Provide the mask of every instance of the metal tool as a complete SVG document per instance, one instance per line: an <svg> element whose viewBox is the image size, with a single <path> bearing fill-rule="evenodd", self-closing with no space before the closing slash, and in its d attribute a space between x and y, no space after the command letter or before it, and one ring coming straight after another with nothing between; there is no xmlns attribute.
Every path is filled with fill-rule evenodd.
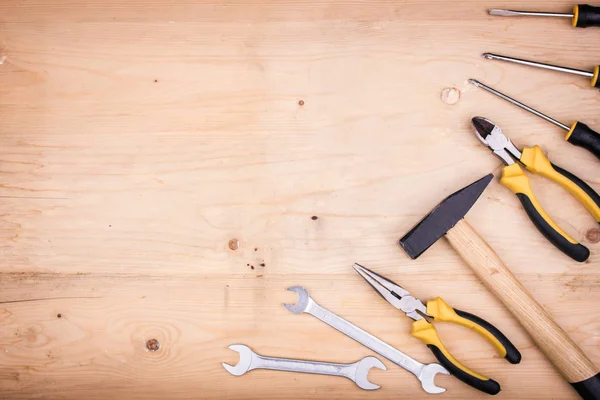
<svg viewBox="0 0 600 400"><path fill-rule="evenodd" d="M324 375L339 376L347 378L353 381L360 388L366 390L375 390L381 387L368 381L368 374L371 368L375 367L386 371L385 365L378 359L372 356L368 356L352 364L333 363L261 356L253 352L249 347L239 344L235 344L228 347L232 350L237 351L240 355L240 359L235 367L222 362L223 367L232 375L239 376L244 374L249 371L256 369L263 369Z"/></svg>
<svg viewBox="0 0 600 400"><path fill-rule="evenodd" d="M495 16L525 16L548 17L568 18L572 19L572 27L581 27L583 28L593 26L600 26L600 7L597 7L584 4L580 4L573 7L573 12L569 13L544 12L532 11L523 11L499 9L492 9L488 10L489 14Z"/></svg>
<svg viewBox="0 0 600 400"><path fill-rule="evenodd" d="M409 256L414 259L418 257L444 235L451 245L492 293L502 302L521 324L541 350L574 388L585 399L600 399L600 373L582 351L556 323L549 314L526 290L485 240L463 219L493 179L493 174L488 174L482 178L450 195L440 203L401 239L399 243Z"/></svg>
<svg viewBox="0 0 600 400"><path fill-rule="evenodd" d="M574 122L571 127L560 122L522 103L484 84L474 79L469 79L470 83L511 103L567 131L565 138L569 143L586 149L600 159L600 134L592 129L587 125L578 121Z"/></svg>
<svg viewBox="0 0 600 400"><path fill-rule="evenodd" d="M486 59L503 61L534 67L572 74L591 78L591 86L593 87L600 88L600 80L598 79L600 71L600 66L596 65L593 71L588 71L553 65L544 63L509 57L491 53L483 53L482 57Z"/></svg>
<svg viewBox="0 0 600 400"><path fill-rule="evenodd" d="M529 217L540 232L555 246L576 261L583 262L589 258L590 253L588 249L561 229L549 216L544 210L538 201L532 189L528 178L518 164L523 164L527 170L545 177L557 183L570 193L592 214L596 221L600 223L600 196L586 183L571 173L551 163L546 157L538 145L531 148L524 148L522 152L516 148L510 140L505 136L500 128L491 121L482 117L473 117L472 122L476 137L485 145L490 148L495 155L502 159L506 167L503 168L500 183L507 187L517 195Z"/></svg>
<svg viewBox="0 0 600 400"><path fill-rule="evenodd" d="M309 295L305 288L299 286L295 286L287 289L298 294L298 301L295 305L283 304L287 309L295 314L306 313L310 314L370 349L410 372L416 376L422 384L422 387L427 393L436 394L442 393L447 389L436 386L434 382L435 375L439 373L447 375L450 374L445 368L438 364L434 363L425 365L419 362L372 335L317 304Z"/></svg>
<svg viewBox="0 0 600 400"><path fill-rule="evenodd" d="M550 17L554 17L573 18L574 14L572 13L562 13L548 12L526 11L522 11L502 9L489 9L488 11L489 15L496 16L531 16Z"/></svg>
<svg viewBox="0 0 600 400"><path fill-rule="evenodd" d="M518 364L521 359L521 354L505 335L490 323L472 314L451 307L439 297L428 302L426 307L420 300L413 297L407 290L388 279L358 264L354 264L354 268L377 292L381 296L394 307L402 311L410 318L414 320L412 327L412 336L418 338L427 345L441 364L453 375L465 383L487 394L497 394L501 389L498 382L474 371L465 366L453 357L443 344L432 321L452 322L474 330L484 337L496 348L500 355L513 364Z"/></svg>

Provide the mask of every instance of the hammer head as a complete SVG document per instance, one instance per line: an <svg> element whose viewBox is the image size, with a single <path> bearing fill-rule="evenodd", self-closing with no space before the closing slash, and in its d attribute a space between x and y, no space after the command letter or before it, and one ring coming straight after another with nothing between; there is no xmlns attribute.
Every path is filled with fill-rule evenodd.
<svg viewBox="0 0 600 400"><path fill-rule="evenodd" d="M401 246L412 259L416 259L465 216L486 188L493 178L493 174L489 174L454 193L450 195L441 202L398 242Z"/></svg>

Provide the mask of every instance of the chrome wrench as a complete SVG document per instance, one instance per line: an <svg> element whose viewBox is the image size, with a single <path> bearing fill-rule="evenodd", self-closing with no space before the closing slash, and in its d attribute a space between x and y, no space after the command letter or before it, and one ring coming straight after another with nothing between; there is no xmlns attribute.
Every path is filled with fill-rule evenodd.
<svg viewBox="0 0 600 400"><path fill-rule="evenodd" d="M357 386L365 390L374 390L381 387L368 381L368 374L371 368L375 367L386 371L385 365L380 360L375 357L371 356L366 357L354 363L350 364L331 363L303 360L297 360L262 356L255 353L247 346L239 344L229 346L229 348L240 353L240 361L234 366L222 362L223 367L230 373L236 376L240 376L253 369L263 369L284 371L316 374L336 376L341 376L349 379L356 383Z"/></svg>
<svg viewBox="0 0 600 400"><path fill-rule="evenodd" d="M295 314L306 313L310 314L370 349L410 372L418 378L422 385L422 387L427 393L436 394L443 393L447 389L436 386L434 382L435 375L439 373L449 375L449 372L443 367L437 363L423 364L417 361L374 336L338 316L317 304L309 295L305 288L298 286L287 288L287 290L298 293L298 301L295 305L283 304L287 309Z"/></svg>

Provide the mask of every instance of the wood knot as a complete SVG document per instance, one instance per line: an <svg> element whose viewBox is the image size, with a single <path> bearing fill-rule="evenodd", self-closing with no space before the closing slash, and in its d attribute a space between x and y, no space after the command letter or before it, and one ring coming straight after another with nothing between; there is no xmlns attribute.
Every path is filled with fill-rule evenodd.
<svg viewBox="0 0 600 400"><path fill-rule="evenodd" d="M146 347L148 351L154 352L160 349L160 344L158 340L156 339L151 339L146 342Z"/></svg>
<svg viewBox="0 0 600 400"><path fill-rule="evenodd" d="M445 103L449 105L453 105L457 103L460 99L461 95L461 93L459 89L455 87L447 87L442 90L441 95L441 100Z"/></svg>
<svg viewBox="0 0 600 400"><path fill-rule="evenodd" d="M238 249L239 247L239 240L234 238L229 241L228 246L230 249L234 251Z"/></svg>
<svg viewBox="0 0 600 400"><path fill-rule="evenodd" d="M593 229L589 229L586 233L586 239L591 243L599 243L600 241L600 230L596 228L591 228Z"/></svg>

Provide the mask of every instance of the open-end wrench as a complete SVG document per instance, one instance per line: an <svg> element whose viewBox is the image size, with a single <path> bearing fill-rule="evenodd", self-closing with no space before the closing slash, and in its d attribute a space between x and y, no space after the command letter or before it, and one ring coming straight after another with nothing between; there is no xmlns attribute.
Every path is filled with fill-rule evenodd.
<svg viewBox="0 0 600 400"><path fill-rule="evenodd" d="M295 305L283 304L288 310L296 314L305 313L310 314L372 350L410 372L416 376L422 384L422 387L427 393L434 394L444 393L447 389L436 386L434 382L435 375L439 373L449 375L449 372L443 367L437 363L423 364L417 361L374 336L338 316L317 304L309 295L305 288L298 286L287 288L287 290L298 293L298 301Z"/></svg>
<svg viewBox="0 0 600 400"><path fill-rule="evenodd" d="M380 387L368 381L368 373L373 366L386 371L385 365L380 360L375 357L371 356L366 357L352 364L346 364L322 362L281 358L267 357L256 354L249 347L239 344L229 346L229 348L240 353L240 360L237 365L233 366L222 362L223 367L230 373L236 376L240 376L253 369L264 369L325 375L340 376L347 378L355 382L358 387L365 390L374 390Z"/></svg>

